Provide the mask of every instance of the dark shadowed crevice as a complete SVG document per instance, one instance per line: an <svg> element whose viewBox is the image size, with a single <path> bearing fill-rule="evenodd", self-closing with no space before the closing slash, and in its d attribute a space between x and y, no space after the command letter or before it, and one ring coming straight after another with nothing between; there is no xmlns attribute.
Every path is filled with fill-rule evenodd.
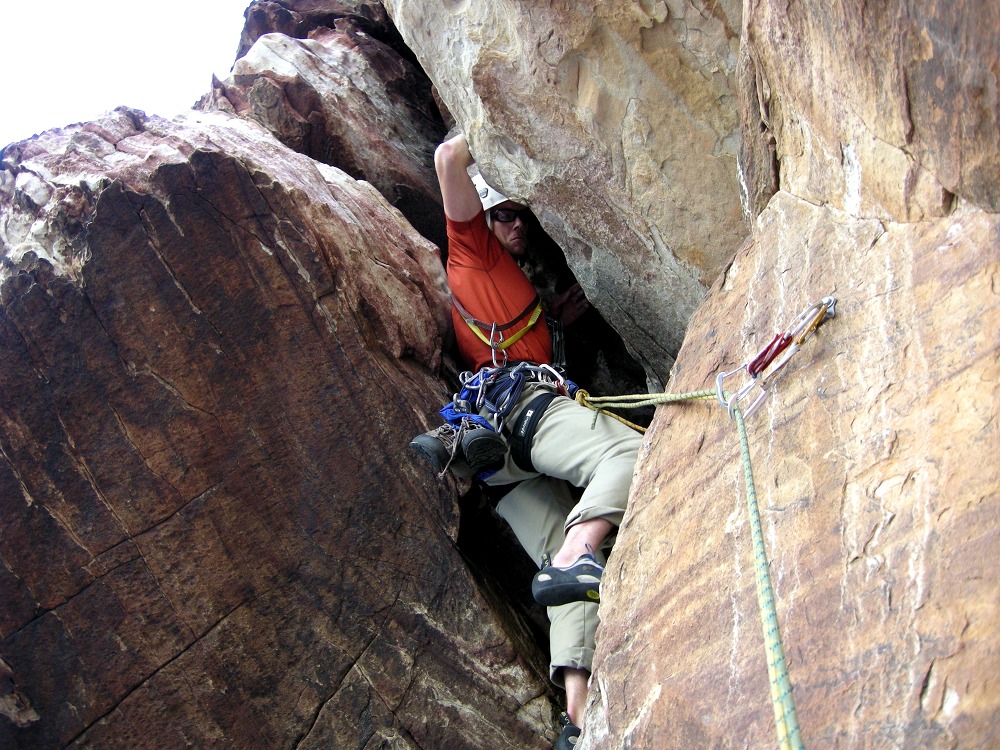
<svg viewBox="0 0 1000 750"><path fill-rule="evenodd" d="M486 597L502 625L530 668L547 679L548 661L548 623L544 607L535 603L531 595L530 586L536 567L519 544L508 526L492 509L501 495L491 495L476 485L460 501L461 510L458 540L457 544L482 593Z"/></svg>

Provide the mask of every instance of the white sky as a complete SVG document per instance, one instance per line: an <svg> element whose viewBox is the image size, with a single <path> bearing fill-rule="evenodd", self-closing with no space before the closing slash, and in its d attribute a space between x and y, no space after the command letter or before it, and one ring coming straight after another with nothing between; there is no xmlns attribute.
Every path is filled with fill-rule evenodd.
<svg viewBox="0 0 1000 750"><path fill-rule="evenodd" d="M169 118L188 109L210 89L212 73L225 79L234 61L244 21L243 12L252 0L43 0L37 5L30 0L0 0L0 147L48 129L93 119L121 104Z"/></svg>

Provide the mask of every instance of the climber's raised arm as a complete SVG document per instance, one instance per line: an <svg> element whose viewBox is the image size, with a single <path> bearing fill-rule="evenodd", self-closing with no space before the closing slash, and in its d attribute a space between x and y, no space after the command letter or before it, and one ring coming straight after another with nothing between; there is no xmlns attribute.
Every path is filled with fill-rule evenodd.
<svg viewBox="0 0 1000 750"><path fill-rule="evenodd" d="M468 168L472 165L473 161L465 135L459 134L439 145L436 150L434 161L443 200L444 209L448 218L460 222L469 221L482 211L482 206L476 189L468 173Z"/></svg>

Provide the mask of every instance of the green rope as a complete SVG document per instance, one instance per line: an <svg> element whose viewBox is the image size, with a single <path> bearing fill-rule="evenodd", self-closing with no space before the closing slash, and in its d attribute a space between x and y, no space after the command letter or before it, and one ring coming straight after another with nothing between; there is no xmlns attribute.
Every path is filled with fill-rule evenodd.
<svg viewBox="0 0 1000 750"><path fill-rule="evenodd" d="M750 449L742 414L737 404L733 410L739 436L746 489L755 566L755 581L766 653L771 695L779 747L783 750L799 750L803 748L779 629L762 530L750 458Z"/></svg>
<svg viewBox="0 0 1000 750"><path fill-rule="evenodd" d="M575 398L577 402L595 411L591 429L595 427L598 416L602 414L614 418L639 432L645 433L646 429L622 418L615 414L606 411L607 408L618 408L622 409L639 408L646 406L654 406L666 403L695 400L704 400L716 398L716 392L712 390L706 390L682 394L643 394L600 397L593 397L583 389L579 389Z"/></svg>
<svg viewBox="0 0 1000 750"><path fill-rule="evenodd" d="M738 431L750 522L755 571L755 581L766 653L771 696L780 750L802 750L802 743L778 623L752 470L749 443L742 413L737 404L732 411ZM645 394L595 398L588 395L580 402L596 411L595 421L604 408L630 408L686 401L715 400L718 396L714 389L678 394ZM728 402L730 395L724 394Z"/></svg>
<svg viewBox="0 0 1000 750"><path fill-rule="evenodd" d="M684 401L712 399L716 398L716 391L712 389L703 390L680 394L643 394L601 397L592 397L588 396L587 401L592 404L602 406L606 408L637 408L645 406Z"/></svg>

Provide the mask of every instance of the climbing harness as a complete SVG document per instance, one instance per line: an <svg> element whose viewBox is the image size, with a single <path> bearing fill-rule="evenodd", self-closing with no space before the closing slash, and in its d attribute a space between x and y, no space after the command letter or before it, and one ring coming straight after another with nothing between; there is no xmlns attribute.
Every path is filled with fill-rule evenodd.
<svg viewBox="0 0 1000 750"><path fill-rule="evenodd" d="M597 412L609 414L604 408L631 408L677 402L717 400L728 412L738 431L750 524L757 596L766 653L771 697L775 717L778 745L781 750L799 750L803 749L778 623L752 470L749 444L744 420L760 406L770 387L794 355L825 320L835 316L836 299L830 295L804 309L788 330L779 334L750 361L733 371L719 374L715 388L679 394L647 394L594 398L581 389L577 394L577 401ZM723 391L723 380L739 372L745 372L751 379L733 394ZM756 389L761 391L744 413L739 403Z"/></svg>
<svg viewBox="0 0 1000 750"><path fill-rule="evenodd" d="M523 408L510 432L509 441L511 460L524 471L531 473L536 472L531 457L532 440L538 424L548 407L558 394L551 391L546 391L537 395Z"/></svg>
<svg viewBox="0 0 1000 750"><path fill-rule="evenodd" d="M530 443L538 422L551 399L543 399L540 393L519 415L512 431L505 423L517 404L527 383L543 383L550 386L548 393L572 398L579 388L551 365L537 365L524 361L501 367L484 367L475 373L463 371L458 378L463 388L439 412L447 424L466 429L473 423L506 435L509 440L512 458L522 469L530 470ZM479 480L488 478L493 472L483 472L478 475Z"/></svg>
<svg viewBox="0 0 1000 750"><path fill-rule="evenodd" d="M527 383L535 382L550 384L557 393L571 397L579 388L550 365L537 365L527 362L520 362L514 365L499 367L485 367L475 373L465 372L458 377L463 387L440 412L446 421L452 422L456 416L468 417L499 432L503 432L506 419L514 409ZM485 410L489 417L481 416Z"/></svg>
<svg viewBox="0 0 1000 750"><path fill-rule="evenodd" d="M455 295L452 295L452 301L460 316L478 338L490 348L493 365L497 367L506 366L508 359L506 349L514 344L532 328L542 316L543 310L540 298L537 294L524 310L511 320L504 324L483 322L476 319L462 306ZM526 325L508 338L505 337L504 332L514 327L527 317ZM498 361L498 351L502 356L502 361Z"/></svg>

